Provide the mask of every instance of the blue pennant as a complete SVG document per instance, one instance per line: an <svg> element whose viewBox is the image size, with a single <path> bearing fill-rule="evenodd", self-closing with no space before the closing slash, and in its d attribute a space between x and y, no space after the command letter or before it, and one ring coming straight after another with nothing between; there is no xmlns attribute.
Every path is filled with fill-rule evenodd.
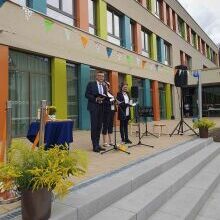
<svg viewBox="0 0 220 220"><path fill-rule="evenodd" d="M2 7L2 6L5 2L7 0L0 0L0 7Z"/></svg>
<svg viewBox="0 0 220 220"><path fill-rule="evenodd" d="M112 48L107 47L106 50L108 58L112 55L112 50L113 52Z"/></svg>

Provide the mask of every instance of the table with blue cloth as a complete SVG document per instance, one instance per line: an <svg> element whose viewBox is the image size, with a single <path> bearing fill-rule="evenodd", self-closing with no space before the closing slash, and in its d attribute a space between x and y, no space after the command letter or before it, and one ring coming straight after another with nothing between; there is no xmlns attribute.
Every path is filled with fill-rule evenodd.
<svg viewBox="0 0 220 220"><path fill-rule="evenodd" d="M45 129L45 134L44 139L45 147L48 148L55 145L69 145L72 141L73 143L73 121L71 120L68 120L64 121L50 121L46 122ZM39 131L40 126L40 122L32 122L29 128L27 136L27 139L33 143Z"/></svg>

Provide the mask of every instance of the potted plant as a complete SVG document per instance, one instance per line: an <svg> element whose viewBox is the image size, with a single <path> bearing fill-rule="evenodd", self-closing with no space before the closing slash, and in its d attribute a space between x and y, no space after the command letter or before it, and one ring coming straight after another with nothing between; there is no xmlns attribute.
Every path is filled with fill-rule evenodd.
<svg viewBox="0 0 220 220"><path fill-rule="evenodd" d="M48 115L51 120L55 120L56 118L56 107L54 106L49 106L48 109Z"/></svg>
<svg viewBox="0 0 220 220"><path fill-rule="evenodd" d="M203 119L200 119L194 122L193 127L195 128L199 128L199 132L200 138L208 138L208 129L214 127L215 125L216 124L212 121L206 118L201 118Z"/></svg>
<svg viewBox="0 0 220 220"><path fill-rule="evenodd" d="M33 150L28 146L22 142L13 142L8 154L8 161L0 166L0 180L4 185L5 190L7 191L16 186L21 195L22 220L37 220L42 219L44 220L49 219L51 213L52 191L59 197L62 197L67 194L69 189L73 184L69 177L82 175L85 173L87 166L87 155L81 151L72 151L62 150L58 145L46 151L41 146L38 150Z"/></svg>

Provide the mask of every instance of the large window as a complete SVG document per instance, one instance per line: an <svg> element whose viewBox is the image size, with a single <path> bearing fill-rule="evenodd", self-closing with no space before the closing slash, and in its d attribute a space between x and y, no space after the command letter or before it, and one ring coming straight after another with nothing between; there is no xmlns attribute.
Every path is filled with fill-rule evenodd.
<svg viewBox="0 0 220 220"><path fill-rule="evenodd" d="M166 65L171 65L171 45L169 43L165 42L164 43L164 54L165 58L164 63Z"/></svg>
<svg viewBox="0 0 220 220"><path fill-rule="evenodd" d="M93 0L89 0L88 4L89 8L88 11L89 9L89 33L93 34L94 36L96 33L96 8L95 1Z"/></svg>
<svg viewBox="0 0 220 220"><path fill-rule="evenodd" d="M26 0L11 0L11 1L23 6L26 6L27 2Z"/></svg>
<svg viewBox="0 0 220 220"><path fill-rule="evenodd" d="M196 33L193 31L191 31L192 39L192 46L195 47L196 47Z"/></svg>
<svg viewBox="0 0 220 220"><path fill-rule="evenodd" d="M163 83L159 83L159 92L160 108L160 118L162 119L166 119L166 99L165 84Z"/></svg>
<svg viewBox="0 0 220 220"><path fill-rule="evenodd" d="M142 55L147 56L145 57L150 57L150 35L146 30L142 30L141 32L142 48Z"/></svg>
<svg viewBox="0 0 220 220"><path fill-rule="evenodd" d="M142 78L132 77L132 86L134 86L138 87L138 97L137 102L138 100L138 105L142 107L144 106L144 89L143 84L144 86L144 80Z"/></svg>
<svg viewBox="0 0 220 220"><path fill-rule="evenodd" d="M68 63L66 68L67 70L67 102L68 110L67 115L68 113L68 119L72 119L74 122L74 128L78 128L78 122L79 118L78 113L79 115L78 108L78 81L77 70L77 66L74 64L72 64Z"/></svg>
<svg viewBox="0 0 220 220"><path fill-rule="evenodd" d="M155 9L155 14L159 19L161 16L161 1L160 0L156 0Z"/></svg>
<svg viewBox="0 0 220 220"><path fill-rule="evenodd" d="M134 21L131 20L130 25L130 32L131 46L131 50L134 51L135 51L135 25Z"/></svg>
<svg viewBox="0 0 220 220"><path fill-rule="evenodd" d="M47 0L47 15L57 20L70 25L75 25L75 18L74 20L75 14L74 12L75 8L75 0Z"/></svg>
<svg viewBox="0 0 220 220"><path fill-rule="evenodd" d="M186 66L189 68L187 69L192 69L192 60L191 56L190 56L186 54L185 56L185 60Z"/></svg>
<svg viewBox="0 0 220 220"><path fill-rule="evenodd" d="M13 137L26 136L29 125L31 122L37 119L38 109L40 108L40 104L41 100L47 100L48 104L51 105L51 82L50 65L50 61L48 58L35 55L28 54L16 51L10 51L9 56L9 98L12 102L12 133Z"/></svg>
<svg viewBox="0 0 220 220"><path fill-rule="evenodd" d="M184 22L179 16L178 18L178 34L182 37L184 38L185 37L184 26Z"/></svg>
<svg viewBox="0 0 220 220"><path fill-rule="evenodd" d="M107 25L108 37L108 41L109 41L115 44L120 45L121 45L121 41L120 24L120 15L116 12L112 10L108 9L107 14Z"/></svg>

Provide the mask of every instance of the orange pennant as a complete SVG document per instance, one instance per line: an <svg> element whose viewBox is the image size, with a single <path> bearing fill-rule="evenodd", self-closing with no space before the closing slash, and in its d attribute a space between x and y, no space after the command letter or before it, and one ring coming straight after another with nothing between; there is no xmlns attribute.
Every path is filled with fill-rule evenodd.
<svg viewBox="0 0 220 220"><path fill-rule="evenodd" d="M147 61L142 60L142 69L144 69L147 62Z"/></svg>
<svg viewBox="0 0 220 220"><path fill-rule="evenodd" d="M81 35L81 40L84 48L86 48L87 44L88 46L89 38L88 37Z"/></svg>

